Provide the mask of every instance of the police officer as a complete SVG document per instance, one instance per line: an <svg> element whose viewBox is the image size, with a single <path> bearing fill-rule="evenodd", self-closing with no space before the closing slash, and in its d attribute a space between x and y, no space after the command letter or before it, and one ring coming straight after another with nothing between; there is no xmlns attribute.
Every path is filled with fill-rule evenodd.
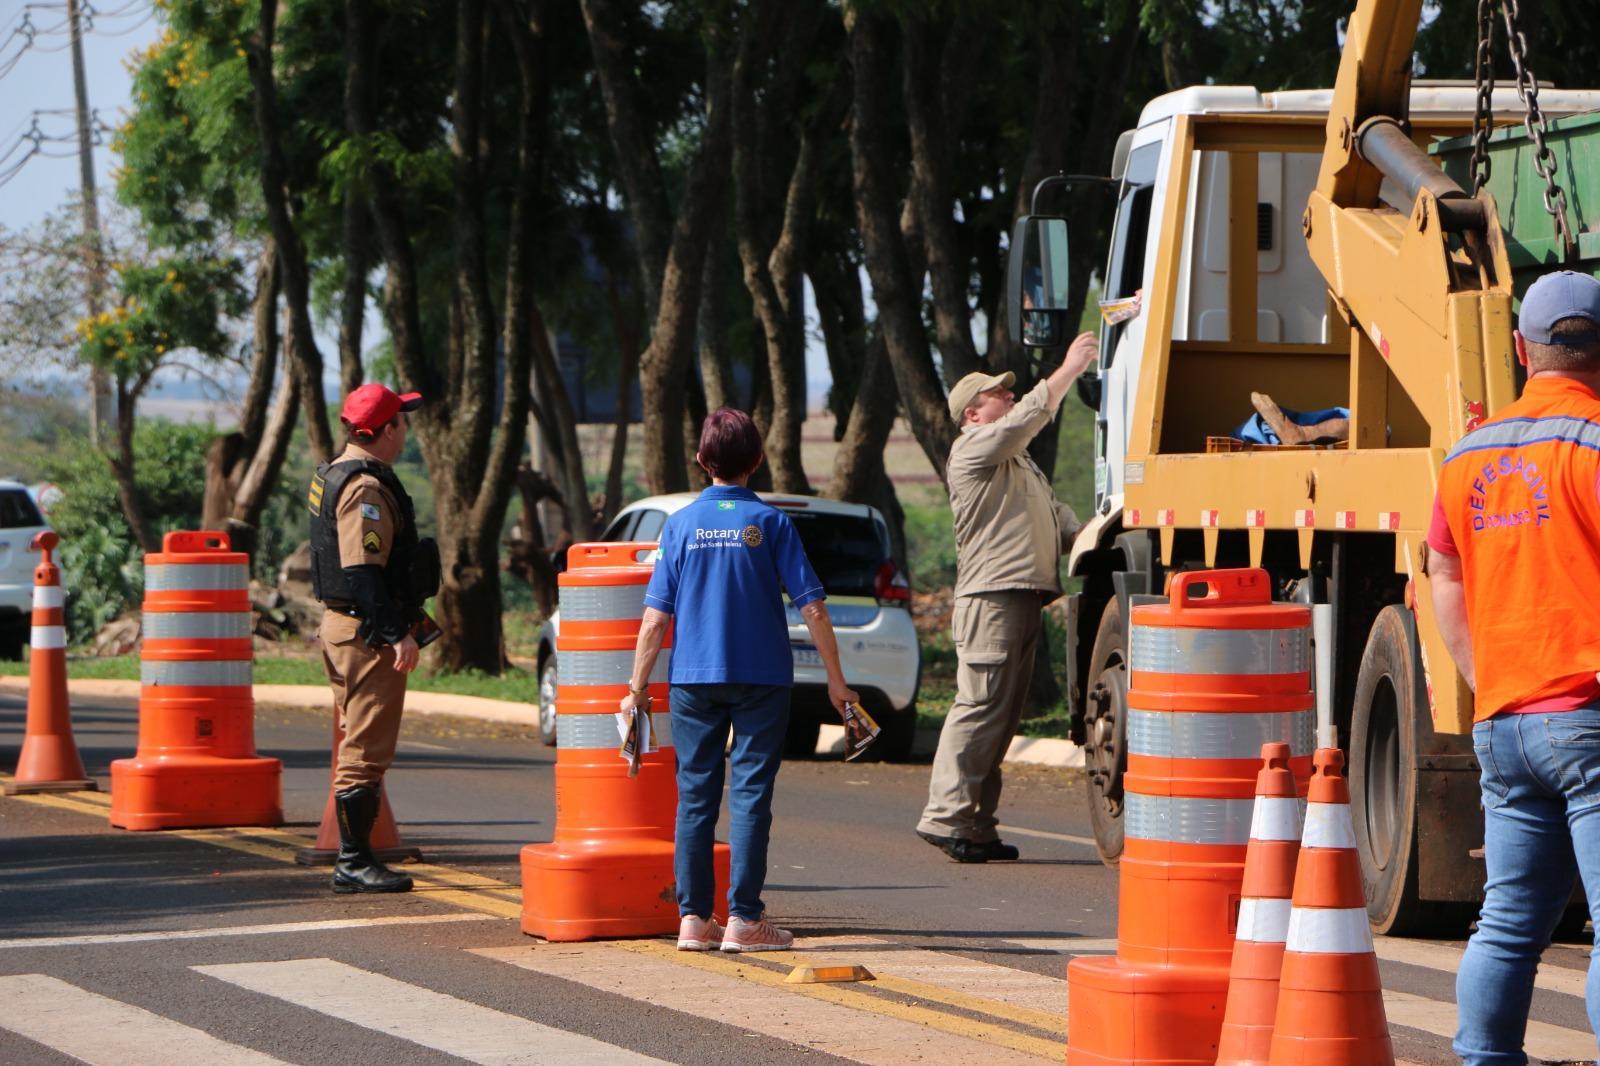
<svg viewBox="0 0 1600 1066"><path fill-rule="evenodd" d="M422 404L420 393L397 394L381 384L369 383L354 390L345 400L340 417L348 433L348 445L338 458L317 468L310 489L312 571L316 597L327 607L320 630L325 668L345 736L338 749L333 783L341 843L331 883L335 893L410 891L413 878L387 868L371 851L370 835L380 809L382 778L395 756L408 674L418 663L419 646L413 634L423 599L437 588L437 569L430 587L418 588L415 573L420 551L412 504L391 467L406 442L406 413Z"/></svg>

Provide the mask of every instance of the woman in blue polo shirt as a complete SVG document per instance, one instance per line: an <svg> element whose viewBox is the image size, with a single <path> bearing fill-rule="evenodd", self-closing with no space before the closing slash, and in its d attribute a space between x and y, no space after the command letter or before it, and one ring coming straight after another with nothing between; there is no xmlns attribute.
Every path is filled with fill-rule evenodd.
<svg viewBox="0 0 1600 1066"><path fill-rule="evenodd" d="M705 418L696 459L714 481L694 503L670 516L661 532L659 558L645 597L646 607L624 712L642 698L669 625L676 618L670 673L670 722L677 759L676 888L681 917L678 947L682 950L766 951L788 949L794 936L767 920L761 897L766 872L772 796L789 718L793 665L783 593L799 608L827 670L829 697L837 710L859 698L845 683L822 588L788 516L762 502L746 485L763 458L761 436L747 414L724 407ZM713 844L724 781L724 755L732 728L729 924L725 931L713 918L714 894Z"/></svg>

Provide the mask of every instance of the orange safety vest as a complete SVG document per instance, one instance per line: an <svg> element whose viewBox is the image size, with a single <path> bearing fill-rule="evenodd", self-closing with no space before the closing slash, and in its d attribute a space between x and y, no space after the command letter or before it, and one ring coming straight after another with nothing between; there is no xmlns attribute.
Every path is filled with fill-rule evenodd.
<svg viewBox="0 0 1600 1066"><path fill-rule="evenodd" d="M1476 676L1475 721L1517 709L1569 709L1600 696L1600 618L1600 397L1569 377L1531 378L1518 400L1464 438L1449 452L1439 473L1439 502L1461 561Z"/></svg>

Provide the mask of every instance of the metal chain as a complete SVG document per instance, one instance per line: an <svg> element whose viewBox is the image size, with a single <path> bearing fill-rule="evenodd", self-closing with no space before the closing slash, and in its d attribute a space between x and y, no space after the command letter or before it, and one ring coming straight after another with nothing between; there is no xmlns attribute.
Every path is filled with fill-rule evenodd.
<svg viewBox="0 0 1600 1066"><path fill-rule="evenodd" d="M1554 222L1556 232L1562 243L1564 261L1573 261L1577 251L1576 241L1567 218L1567 200L1564 190L1556 183L1557 160L1545 140L1547 131L1546 122L1538 103L1538 86L1531 71L1526 64L1527 43L1521 28L1517 0L1501 0L1502 12L1507 30L1508 48L1516 76L1518 94L1525 106L1525 127L1535 145L1534 169L1545 182L1544 205Z"/></svg>
<svg viewBox="0 0 1600 1066"><path fill-rule="evenodd" d="M1471 160L1472 192L1475 197L1489 179L1491 172L1491 162L1488 152L1488 136L1492 129L1492 96L1494 85L1492 54L1494 30L1493 8L1494 0L1478 0L1478 34L1475 67L1476 102L1473 123L1473 148Z"/></svg>

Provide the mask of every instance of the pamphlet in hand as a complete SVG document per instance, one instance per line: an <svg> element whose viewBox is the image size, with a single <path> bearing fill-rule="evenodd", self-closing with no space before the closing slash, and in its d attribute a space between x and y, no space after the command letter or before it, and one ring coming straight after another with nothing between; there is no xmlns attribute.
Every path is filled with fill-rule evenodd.
<svg viewBox="0 0 1600 1066"><path fill-rule="evenodd" d="M845 730L846 750L845 761L853 761L863 753L879 735L881 728L865 710L854 703L846 702L843 707L842 716Z"/></svg>
<svg viewBox="0 0 1600 1066"><path fill-rule="evenodd" d="M621 745L618 756L628 763L628 777L634 777L638 774L643 754L655 752L659 747L654 736L650 711L650 702L647 696L642 706L637 705L628 711L618 711L616 716Z"/></svg>
<svg viewBox="0 0 1600 1066"><path fill-rule="evenodd" d="M1098 306L1103 320L1110 325L1115 325L1129 320L1137 316L1141 309L1141 300L1138 294L1134 296L1099 301Z"/></svg>

